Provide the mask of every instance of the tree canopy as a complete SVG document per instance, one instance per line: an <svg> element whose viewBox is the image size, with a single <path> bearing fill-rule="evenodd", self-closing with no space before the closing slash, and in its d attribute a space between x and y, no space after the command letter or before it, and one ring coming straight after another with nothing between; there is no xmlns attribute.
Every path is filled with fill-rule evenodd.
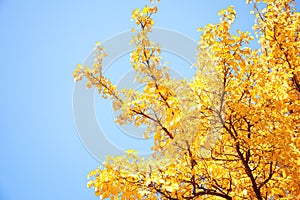
<svg viewBox="0 0 300 200"><path fill-rule="evenodd" d="M104 98L110 97L116 110L122 111L115 122L120 124L133 123L137 126L146 125L145 137L153 134L153 157L148 159L143 158L134 150L128 150L123 156L109 157L98 169L92 170L88 176L88 187L94 188L95 194L101 198L122 199L254 199L262 200L277 199L300 199L300 76L300 13L295 10L296 2L292 0L262 0L264 8L259 8L256 1L249 0L245 3L252 5L256 21L253 26L260 48L255 50L245 45L255 38L248 33L239 30L234 33L229 29L235 20L236 14L233 5L219 12L220 21L198 29L201 34L198 49L195 75L189 80L176 80L169 75L168 67L162 62L160 45L149 39L149 34L154 23L152 16L158 12L157 1L152 0L143 8L134 10L131 15L137 26L132 41L135 47L130 56L130 61L137 74L137 80L145 85L142 91L131 89L120 89L103 75L102 62L106 55L104 47L100 43L96 44L96 59L94 65L89 67L79 65L73 73L76 82L84 77L88 79L87 87L94 86Z"/></svg>

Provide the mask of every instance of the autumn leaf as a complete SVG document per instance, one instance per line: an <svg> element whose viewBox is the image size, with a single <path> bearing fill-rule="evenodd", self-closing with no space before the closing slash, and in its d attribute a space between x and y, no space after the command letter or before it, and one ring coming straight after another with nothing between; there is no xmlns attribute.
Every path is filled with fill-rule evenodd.
<svg viewBox="0 0 300 200"><path fill-rule="evenodd" d="M246 199L268 200L273 199L300 199L300 138L300 71L299 40L300 14L295 11L296 1L289 0L267 1L245 1L252 7L256 18L253 26L260 45L259 49L253 49L246 45L254 39L249 32L233 31L231 26L238 15L232 6L219 12L220 20L216 23L197 28L201 35L197 50L194 76L189 80L176 80L171 77L162 60L160 45L148 38L154 23L152 17L158 10L157 5L159 1L151 0L149 5L132 11L132 19L138 26L133 29L134 35L131 42L135 47L130 56L130 61L137 74L137 80L146 85L142 91L126 88L121 90L103 75L102 63L106 56L104 47L97 41L95 49L96 57L93 67L78 65L73 74L75 82L84 77L88 79L87 87L95 87L104 98L110 97L115 110L121 110L116 122L120 124L133 123L137 126L146 125L145 138L153 132L153 158L147 159L141 158L136 150L127 150L123 156L113 157L108 156L103 165L89 173L87 186L94 189L95 195L102 198L123 199ZM258 2L264 3L257 7Z"/></svg>

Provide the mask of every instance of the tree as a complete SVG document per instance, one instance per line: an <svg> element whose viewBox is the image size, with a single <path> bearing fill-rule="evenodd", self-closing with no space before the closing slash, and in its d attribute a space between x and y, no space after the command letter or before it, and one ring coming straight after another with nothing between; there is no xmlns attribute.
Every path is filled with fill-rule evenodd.
<svg viewBox="0 0 300 200"><path fill-rule="evenodd" d="M158 11L155 1L151 0L149 5L133 11L132 18L139 27L132 41L136 45L130 56L131 63L138 75L137 79L146 85L142 91L127 89L120 90L102 75L101 60L106 56L104 48L98 43L96 46L97 58L92 68L79 65L74 73L75 81L80 80L84 75L89 81L87 87L95 86L104 98L110 97L116 110L121 110L116 123L133 123L137 126L146 125L145 138L150 132L154 134L153 159L142 159L135 150L128 150L125 155L116 157L107 157L106 161L97 169L90 172L88 186L94 188L96 195L103 198L122 199L280 199L300 199L300 141L299 137L300 125L300 40L299 36L300 22L300 14L295 11L296 2L292 0L263 1L264 9L258 9L257 2L246 1L254 6L253 13L256 17L254 28L260 45L260 49L252 49L244 45L254 38L247 32L238 31L233 35L229 30L236 16L233 6L219 12L220 22L199 29L202 37L199 42L195 76L190 80L176 80L169 76L168 69L161 61L160 46L149 39L148 35L153 25L152 15ZM216 141L208 144L207 139Z"/></svg>

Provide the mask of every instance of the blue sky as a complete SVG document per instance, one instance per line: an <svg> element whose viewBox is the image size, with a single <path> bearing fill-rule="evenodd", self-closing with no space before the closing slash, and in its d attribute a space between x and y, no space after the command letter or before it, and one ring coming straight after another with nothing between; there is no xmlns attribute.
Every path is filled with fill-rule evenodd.
<svg viewBox="0 0 300 200"><path fill-rule="evenodd" d="M137 0L111 1L93 0L55 0L47 1L29 0L25 1L17 0L0 0L0 40L1 80L0 89L1 93L0 108L1 113L0 166L0 200L34 200L99 199L94 196L92 189L86 189L86 176L89 171L97 167L99 163L85 149L78 136L73 118L72 105L72 99L74 83L72 73L77 63L81 63L93 48L96 41L104 41L121 32L130 30L135 24L130 20L131 12L134 8L144 6L148 1ZM236 6L238 18L234 28L251 31L253 16L248 15L251 8L239 0L226 1L208 0L191 0L187 2L174 0L163 0L159 5L159 11L155 18L155 26L175 30L197 41L200 35L195 29L208 23L215 23L218 19L217 13L221 9L231 5ZM128 63L128 57L122 57L112 65L111 69L118 70L118 66ZM101 122L101 106L96 106L98 118ZM185 63L180 61L173 57L173 63ZM121 75L111 70L110 76ZM109 133L111 124L104 127ZM130 142L122 141L130 146Z"/></svg>

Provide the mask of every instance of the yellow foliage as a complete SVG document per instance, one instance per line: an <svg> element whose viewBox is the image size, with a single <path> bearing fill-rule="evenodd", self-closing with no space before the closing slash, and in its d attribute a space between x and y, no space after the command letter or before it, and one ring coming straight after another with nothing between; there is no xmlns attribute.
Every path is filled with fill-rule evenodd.
<svg viewBox="0 0 300 200"><path fill-rule="evenodd" d="M130 56L131 64L138 74L138 80L146 85L143 91L128 89L120 90L102 75L102 59L106 56L104 48L97 42L96 47L96 59L92 69L78 65L73 74L76 82L84 76L89 80L88 87L95 86L104 98L110 97L114 104L114 109L122 112L116 121L120 124L134 122L136 126L147 125L146 136L154 132L153 158L142 159L135 150L128 150L124 156L108 157L103 165L90 172L88 186L94 188L96 195L102 198L121 199L280 199L300 199L300 141L299 137L300 127L300 59L299 53L300 45L300 14L294 11L295 1L289 0L265 1L265 8L260 11L256 5L257 1L247 0L246 4L253 4L256 21L254 27L261 47L257 50L244 46L254 39L248 32L237 31L236 35L229 32L236 15L233 5L219 12L220 21L198 29L201 33L198 49L195 75L189 81L172 79L161 61L160 46L149 39L148 35L154 22L151 16L158 11L155 2L151 0L151 4L133 11L132 18L140 28L135 34L132 41L135 47Z"/></svg>

